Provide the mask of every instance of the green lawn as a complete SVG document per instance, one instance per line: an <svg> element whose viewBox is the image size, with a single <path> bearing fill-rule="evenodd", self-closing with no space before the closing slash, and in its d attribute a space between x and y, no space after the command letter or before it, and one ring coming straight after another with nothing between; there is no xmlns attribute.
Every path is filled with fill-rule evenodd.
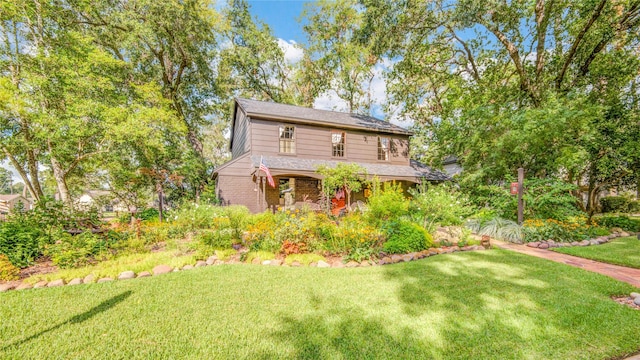
<svg viewBox="0 0 640 360"><path fill-rule="evenodd" d="M632 237L618 238L608 243L596 246L580 247L555 248L552 250L559 252L580 257L613 264L636 268L640 268L640 241L634 236Z"/></svg>
<svg viewBox="0 0 640 360"><path fill-rule="evenodd" d="M441 255L414 262L380 267L344 269L294 268L242 265L213 266L148 278L99 284L0 293L0 358L160 359L237 358L252 359L295 358L340 359L354 358L461 359L604 359L623 356L640 350L640 312L612 301L610 296L639 290L609 278L564 265L502 250Z"/></svg>

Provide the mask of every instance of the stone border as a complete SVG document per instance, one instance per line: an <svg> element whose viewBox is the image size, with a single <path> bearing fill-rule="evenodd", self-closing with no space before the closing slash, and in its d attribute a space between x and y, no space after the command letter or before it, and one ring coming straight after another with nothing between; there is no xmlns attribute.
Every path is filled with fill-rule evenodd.
<svg viewBox="0 0 640 360"><path fill-rule="evenodd" d="M634 233L620 232L615 232L607 236L602 236L595 238L583 240L579 242L578 241L570 242L557 242L552 239L526 243L525 245L529 247L542 249L546 249L562 247L569 247L578 246L582 247L589 246L599 245L607 243L611 240L620 237L627 237L635 235Z"/></svg>
<svg viewBox="0 0 640 360"><path fill-rule="evenodd" d="M226 261L220 259L215 255L211 256L205 261L200 260L193 264L188 264L180 268L163 264L155 266L151 272L145 271L136 275L133 271L125 271L119 274L116 279L108 277L96 279L92 273L83 278L75 278L66 283L63 279L59 279L48 282L43 280L32 285L24 282L17 285L10 283L0 284L0 292L5 292L11 290L19 290L34 289L48 287L70 286L82 284L99 283L109 282L117 280L119 281L160 275L168 273L189 270L200 267L228 264L249 264L240 261L241 250L233 255ZM328 262L322 260L310 263L308 267L327 268L348 268L377 266L417 260L440 254L445 254L462 251L471 251L486 250L483 246L476 245L461 247L457 246L433 248L419 252L389 255L383 257L377 262L367 260L360 262L350 261L345 264L340 260L335 260ZM250 263L268 266L299 267L303 265L295 260L291 265L285 264L284 260L278 259L261 261L255 261Z"/></svg>

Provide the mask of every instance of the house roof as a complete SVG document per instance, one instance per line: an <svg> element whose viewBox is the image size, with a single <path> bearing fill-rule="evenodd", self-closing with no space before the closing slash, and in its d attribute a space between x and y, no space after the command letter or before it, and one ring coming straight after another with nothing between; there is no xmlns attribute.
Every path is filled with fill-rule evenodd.
<svg viewBox="0 0 640 360"><path fill-rule="evenodd" d="M11 201L17 198L23 198L23 199L28 201L28 199L24 199L21 194L6 195L0 194L0 201L2 201L6 202Z"/></svg>
<svg viewBox="0 0 640 360"><path fill-rule="evenodd" d="M415 160L411 160L410 165L394 165L382 163L356 163L366 169L367 174L379 176L383 178L396 179L402 179L416 181L423 179L434 181L444 181L451 180L451 177L441 171L433 169ZM261 158L270 171L273 175L290 174L298 172L311 173L315 173L318 166L325 165L332 167L337 165L341 161L309 159L305 159L283 156L259 156L255 155L251 157L251 163L255 169L259 167Z"/></svg>
<svg viewBox="0 0 640 360"><path fill-rule="evenodd" d="M358 129L386 133L406 135L412 135L412 132L386 121L369 116L340 112L316 109L298 106L240 98L236 98L236 102L250 117L269 120L286 121L301 123L330 126L334 127L350 129Z"/></svg>

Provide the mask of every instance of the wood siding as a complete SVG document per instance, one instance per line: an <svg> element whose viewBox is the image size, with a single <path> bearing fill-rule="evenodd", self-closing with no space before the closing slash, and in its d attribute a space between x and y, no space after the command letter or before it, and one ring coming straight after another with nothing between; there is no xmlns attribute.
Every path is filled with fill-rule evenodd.
<svg viewBox="0 0 640 360"><path fill-rule="evenodd" d="M373 132L342 130L346 134L345 157L332 157L332 151L331 134L332 130L340 130L335 128L314 126L255 119L250 119L251 153L255 155L276 156L294 156L301 158L328 160L343 160L347 162L365 162L372 163L385 162L396 165L409 165L409 139L407 135L381 134ZM286 124L295 126L296 154L279 154L279 127ZM380 161L377 157L378 136L390 137L391 143L391 152L389 161Z"/></svg>
<svg viewBox="0 0 640 360"><path fill-rule="evenodd" d="M250 150L250 133L251 129L248 122L248 119L243 110L238 107L237 106L236 111L235 125L233 131L233 141L231 150L232 154L232 159L238 158L243 154Z"/></svg>

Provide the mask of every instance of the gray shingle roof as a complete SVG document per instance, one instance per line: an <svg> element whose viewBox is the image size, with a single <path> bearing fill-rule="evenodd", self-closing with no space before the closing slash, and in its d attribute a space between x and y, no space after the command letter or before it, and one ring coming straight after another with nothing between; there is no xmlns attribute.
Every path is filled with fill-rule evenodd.
<svg viewBox="0 0 640 360"><path fill-rule="evenodd" d="M364 129L379 132L398 134L411 135L411 132L403 128L385 121L369 116L340 112L316 109L291 105L237 98L236 101L247 113L250 117L268 119L280 119L295 122L330 125L336 127L347 128Z"/></svg>
<svg viewBox="0 0 640 360"><path fill-rule="evenodd" d="M377 175L383 177L396 177L422 179L433 181L447 181L452 179L448 175L438 170L433 169L415 160L411 160L410 165L395 165L380 163L357 163L361 166L364 167L369 175ZM268 168L273 172L292 171L306 171L315 172L319 165L335 166L341 161L309 159L304 159L285 156L263 156L263 161ZM254 168L258 168L260 164L261 156L253 155L251 158L251 162Z"/></svg>

